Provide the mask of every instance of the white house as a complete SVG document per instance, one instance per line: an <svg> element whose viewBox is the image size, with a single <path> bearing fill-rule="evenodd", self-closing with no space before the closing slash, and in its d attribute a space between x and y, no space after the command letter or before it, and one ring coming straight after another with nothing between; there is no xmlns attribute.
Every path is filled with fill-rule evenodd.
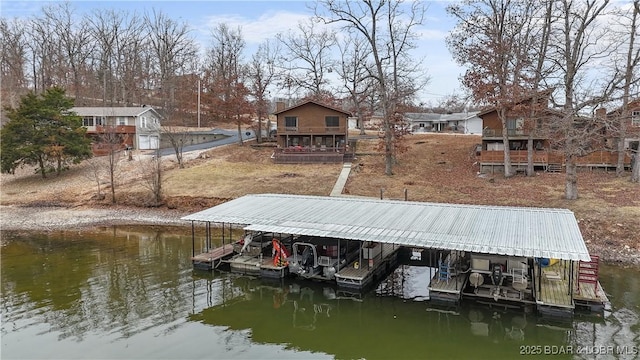
<svg viewBox="0 0 640 360"><path fill-rule="evenodd" d="M448 131L459 132L467 134L482 134L482 119L477 116L479 112L463 112L459 113L449 113L445 114L433 113L404 113L405 120L408 124L410 129L414 132L443 132Z"/></svg>
<svg viewBox="0 0 640 360"><path fill-rule="evenodd" d="M105 131L106 127L111 127L122 139L123 145L142 150L158 149L160 144L160 125L161 117L159 113L150 107L142 106L144 107L74 107L70 109L83 119L83 124L87 129L87 134L94 138Z"/></svg>

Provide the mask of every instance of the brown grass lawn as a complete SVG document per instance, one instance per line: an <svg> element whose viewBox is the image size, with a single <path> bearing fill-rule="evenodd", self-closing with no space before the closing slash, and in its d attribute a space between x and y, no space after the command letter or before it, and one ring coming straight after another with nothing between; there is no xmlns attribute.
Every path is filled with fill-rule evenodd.
<svg viewBox="0 0 640 360"><path fill-rule="evenodd" d="M409 200L420 201L472 204L568 208L575 213L586 241L591 249L609 259L619 259L640 254L640 186L629 182L627 177L617 178L614 172L584 171L579 173L579 199L575 201L562 200L565 173L541 173L531 178L520 175L506 180L499 174L479 176L473 146L481 141L480 136L433 134L407 135L408 151L400 155L392 176L384 176L384 157L375 153L376 140L359 140L357 148L358 155L352 166L352 171L343 194L378 197L382 188L385 198L403 199L406 188ZM167 207L187 211L196 211L250 193L277 193L329 195L342 168L340 164L276 165L270 159L273 148L245 146L232 145L210 150L195 159L188 161L184 169L179 169L170 156L165 159L164 193ZM102 201L90 200L95 193L95 186L87 175L87 166L79 165L61 176L43 180L29 172L24 172L20 175L2 175L1 204L72 204L76 206L106 206L109 199ZM137 164L125 161L117 190L119 204L139 206L144 204L148 195L135 170Z"/></svg>

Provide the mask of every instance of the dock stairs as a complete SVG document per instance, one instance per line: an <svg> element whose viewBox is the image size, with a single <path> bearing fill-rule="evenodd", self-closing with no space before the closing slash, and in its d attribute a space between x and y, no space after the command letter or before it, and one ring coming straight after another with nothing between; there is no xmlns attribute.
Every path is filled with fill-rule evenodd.
<svg viewBox="0 0 640 360"><path fill-rule="evenodd" d="M597 288L599 268L599 256L591 255L591 261L580 261L578 268L577 291L580 292L580 288L581 284L593 284L595 292L597 293Z"/></svg>
<svg viewBox="0 0 640 360"><path fill-rule="evenodd" d="M558 163L549 163L547 166L547 172L558 173L563 171L563 167L562 164Z"/></svg>

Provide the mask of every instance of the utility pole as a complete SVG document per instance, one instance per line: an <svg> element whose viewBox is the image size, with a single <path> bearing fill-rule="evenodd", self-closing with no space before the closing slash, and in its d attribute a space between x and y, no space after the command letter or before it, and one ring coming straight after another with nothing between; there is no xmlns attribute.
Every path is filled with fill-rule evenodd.
<svg viewBox="0 0 640 360"><path fill-rule="evenodd" d="M197 126L199 129L201 124L200 119L200 88L201 90L200 78L198 78L198 86L197 105Z"/></svg>

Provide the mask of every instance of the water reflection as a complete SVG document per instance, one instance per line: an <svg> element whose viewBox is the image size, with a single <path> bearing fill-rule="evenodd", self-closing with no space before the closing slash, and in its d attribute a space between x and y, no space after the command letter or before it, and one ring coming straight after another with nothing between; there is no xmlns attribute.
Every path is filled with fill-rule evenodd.
<svg viewBox="0 0 640 360"><path fill-rule="evenodd" d="M426 267L402 266L372 291L351 293L323 283L298 281L269 282L223 273L193 271L190 263L191 245L190 230L135 228L106 228L94 233L2 234L1 262L2 358L85 358L191 358L216 356L226 358L286 357L387 358L513 358L547 346L549 350L573 346L574 352L558 358L593 358L594 354L576 354L578 347L640 347L640 271L602 265L601 281L612 302L612 311L604 317L578 316L570 323L552 323L522 312L479 306L440 308L430 306L426 289L430 273ZM605 354L604 358L637 358L629 352L625 355Z"/></svg>

